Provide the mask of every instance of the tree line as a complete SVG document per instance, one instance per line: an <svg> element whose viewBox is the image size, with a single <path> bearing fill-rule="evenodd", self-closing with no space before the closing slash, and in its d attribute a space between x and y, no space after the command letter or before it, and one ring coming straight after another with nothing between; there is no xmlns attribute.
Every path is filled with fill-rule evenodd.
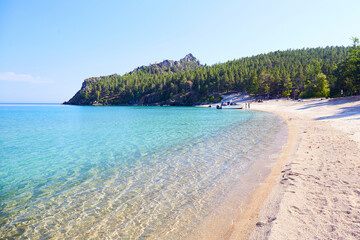
<svg viewBox="0 0 360 240"><path fill-rule="evenodd" d="M267 98L288 97L295 98L324 97L357 94L360 89L360 48L358 39L353 37L353 45L349 47L306 48L295 50L277 51L239 59L209 66L203 66L179 72L175 72L170 69L159 72L149 68L139 69L134 73L120 76L116 75L102 78L96 81L88 78L86 88L80 89L80 96L82 103L89 104L96 102L107 104L143 104L164 103L178 105L190 105L197 102L218 101L220 94L237 91L244 92L261 97Z"/></svg>

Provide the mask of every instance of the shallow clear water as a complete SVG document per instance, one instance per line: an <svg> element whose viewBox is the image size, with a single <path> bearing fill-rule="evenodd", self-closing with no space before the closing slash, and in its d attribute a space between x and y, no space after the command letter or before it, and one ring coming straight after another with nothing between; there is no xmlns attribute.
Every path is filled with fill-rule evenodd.
<svg viewBox="0 0 360 240"><path fill-rule="evenodd" d="M12 237L17 238L25 237L36 239L56 238L60 239L76 237L85 238L100 238L107 237L126 239L149 238L176 238L189 232L221 202L234 184L241 184L241 178L252 162L273 145L276 133L281 130L282 124L276 116L266 113L241 110L220 110L205 108L177 107L91 107L48 105L11 105L1 104L0 109L0 238Z"/></svg>

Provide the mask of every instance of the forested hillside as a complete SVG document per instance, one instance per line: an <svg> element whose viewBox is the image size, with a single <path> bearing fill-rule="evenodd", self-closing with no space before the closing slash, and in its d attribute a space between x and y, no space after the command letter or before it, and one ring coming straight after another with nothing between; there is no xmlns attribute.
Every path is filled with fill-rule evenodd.
<svg viewBox="0 0 360 240"><path fill-rule="evenodd" d="M161 63L140 67L129 73L122 76L116 75L86 79L77 94L66 104L78 104L82 105L97 104L114 105L129 104L150 105L154 104L167 105L193 105L194 103L219 101L221 94L234 91L245 92L266 98L284 97L310 97L335 96L340 95L342 89L344 94L352 94L360 89L356 75L359 67L349 70L349 66L360 59L358 42L355 38L353 47L332 47L279 51L244 58L210 66L202 66L197 59L190 54L177 62L166 60Z"/></svg>

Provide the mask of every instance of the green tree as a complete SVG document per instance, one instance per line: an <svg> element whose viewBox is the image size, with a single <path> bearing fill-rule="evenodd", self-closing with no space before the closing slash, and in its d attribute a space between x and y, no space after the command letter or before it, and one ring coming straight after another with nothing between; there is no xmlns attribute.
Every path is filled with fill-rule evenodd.
<svg viewBox="0 0 360 240"><path fill-rule="evenodd" d="M338 73L338 87L345 91L348 94L352 94L352 93L360 91L360 49L359 40L356 36L352 38L353 42L353 45L350 51L349 55L346 60L342 62L339 66L337 73Z"/></svg>
<svg viewBox="0 0 360 240"><path fill-rule="evenodd" d="M270 74L262 74L260 77L260 81L261 89L260 94L266 94L268 99L269 99L270 95L270 86L273 79L272 75Z"/></svg>
<svg viewBox="0 0 360 240"><path fill-rule="evenodd" d="M305 87L305 91L299 95L302 98L321 97L328 97L330 93L329 83L328 82L326 78L326 75L322 73L318 73L320 74L317 74L313 81L308 81Z"/></svg>
<svg viewBox="0 0 360 240"><path fill-rule="evenodd" d="M322 73L318 73L315 79L316 87L315 89L316 93L315 92L316 97L328 97L330 93L330 91L329 84L326 78L326 75Z"/></svg>
<svg viewBox="0 0 360 240"><path fill-rule="evenodd" d="M289 75L287 75L284 80L284 86L285 90L281 93L289 99L290 94L291 96L292 89L291 89L293 84L292 83Z"/></svg>
<svg viewBox="0 0 360 240"><path fill-rule="evenodd" d="M96 91L96 100L99 101L100 97L100 91Z"/></svg>

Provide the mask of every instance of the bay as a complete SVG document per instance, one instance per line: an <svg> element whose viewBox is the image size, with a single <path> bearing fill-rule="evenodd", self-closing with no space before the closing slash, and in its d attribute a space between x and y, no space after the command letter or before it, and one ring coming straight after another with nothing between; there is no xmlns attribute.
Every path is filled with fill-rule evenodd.
<svg viewBox="0 0 360 240"><path fill-rule="evenodd" d="M151 238L174 238L185 235L214 210L235 184L241 184L241 177L253 162L272 147L274 141L283 128L283 123L273 114L243 110L218 110L210 108L176 107L64 106L55 104L0 104L0 238L12 237L16 238L27 237L33 239L56 238L101 238L108 237L126 239Z"/></svg>

